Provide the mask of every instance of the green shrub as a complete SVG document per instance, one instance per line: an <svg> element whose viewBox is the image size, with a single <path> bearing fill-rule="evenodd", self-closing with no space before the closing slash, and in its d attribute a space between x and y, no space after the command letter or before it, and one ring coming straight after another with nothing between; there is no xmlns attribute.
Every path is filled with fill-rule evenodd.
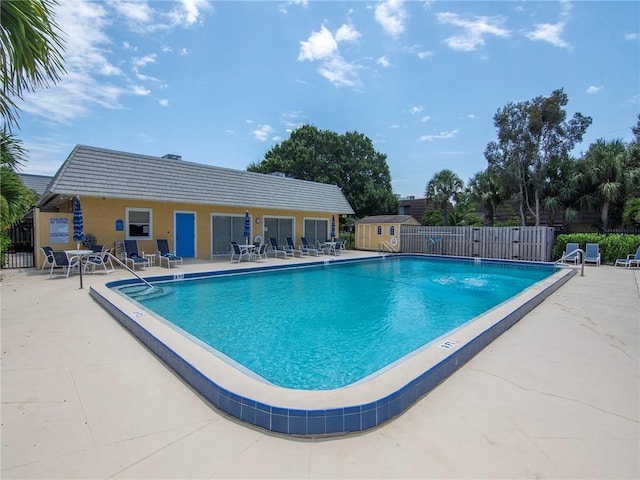
<svg viewBox="0 0 640 480"><path fill-rule="evenodd" d="M617 258L624 258L631 253L635 253L640 243L640 235L620 234L611 234L607 235L595 233L578 233L574 234L562 234L557 237L554 247L553 255L554 259L559 259L565 251L567 243L578 243L580 249L585 250L587 243L598 243L602 263L614 264Z"/></svg>

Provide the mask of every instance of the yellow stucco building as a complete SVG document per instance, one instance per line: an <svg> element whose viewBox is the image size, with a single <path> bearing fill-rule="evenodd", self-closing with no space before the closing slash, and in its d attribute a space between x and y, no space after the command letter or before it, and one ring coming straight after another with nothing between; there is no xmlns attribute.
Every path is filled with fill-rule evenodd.
<svg viewBox="0 0 640 480"><path fill-rule="evenodd" d="M124 240L137 240L140 252L155 253L157 239L167 239L171 249L184 258L210 259L217 256L229 255L231 240L243 243L245 216L248 211L251 222L251 242L259 234L266 242L271 237L277 238L279 244L286 244L286 237L292 237L297 245L303 235L311 242L328 238L332 222L335 218L337 233L339 220L343 214L352 214L353 210L338 186L277 176L241 171L184 161L177 155L157 157L77 145L60 168L40 199L34 213L36 252L43 246L50 246L55 250L77 248L73 238L73 200L77 195L81 201L85 234L96 236L96 243L112 249ZM36 260L36 267L42 266L43 259L41 253Z"/></svg>

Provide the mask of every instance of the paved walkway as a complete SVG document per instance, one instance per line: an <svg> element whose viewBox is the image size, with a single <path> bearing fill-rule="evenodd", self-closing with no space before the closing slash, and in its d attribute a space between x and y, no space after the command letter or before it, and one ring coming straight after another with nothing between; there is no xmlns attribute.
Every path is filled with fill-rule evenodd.
<svg viewBox="0 0 640 480"><path fill-rule="evenodd" d="M33 271L2 271L2 375L1 478L410 478L640 478L640 381L639 376L640 272L604 266L586 268L585 277L575 277L460 370L397 419L368 433L325 440L293 440L263 433L218 413L177 378L88 296L88 285L108 278L100 274L85 276L85 289L80 290L78 277L48 279L48 275ZM203 265L190 265L184 269L202 269ZM211 268L227 268L226 261ZM109 280L124 274L116 271Z"/></svg>

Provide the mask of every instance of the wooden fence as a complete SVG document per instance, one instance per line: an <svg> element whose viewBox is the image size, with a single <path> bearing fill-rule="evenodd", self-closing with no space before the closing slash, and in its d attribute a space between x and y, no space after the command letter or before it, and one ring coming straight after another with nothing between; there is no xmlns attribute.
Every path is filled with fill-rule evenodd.
<svg viewBox="0 0 640 480"><path fill-rule="evenodd" d="M550 227L467 227L421 226L401 225L400 246L400 251L404 253L420 253L444 255L534 261L552 261L552 252L554 244L554 229Z"/></svg>

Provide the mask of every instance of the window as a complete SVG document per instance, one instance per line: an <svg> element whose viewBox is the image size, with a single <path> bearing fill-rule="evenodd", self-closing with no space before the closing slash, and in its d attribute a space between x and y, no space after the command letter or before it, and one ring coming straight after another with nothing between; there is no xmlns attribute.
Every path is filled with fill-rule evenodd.
<svg viewBox="0 0 640 480"><path fill-rule="evenodd" d="M381 236L383 234L383 230L382 226L378 225L377 228L376 234L379 236Z"/></svg>
<svg viewBox="0 0 640 480"><path fill-rule="evenodd" d="M317 241L323 243L327 240L329 233L329 224L328 220L322 219L318 219L306 218L304 221L304 234L309 244L315 243Z"/></svg>
<svg viewBox="0 0 640 480"><path fill-rule="evenodd" d="M389 234L390 236L394 236L395 234L395 225L394 227L393 225L389 227Z"/></svg>
<svg viewBox="0 0 640 480"><path fill-rule="evenodd" d="M126 239L135 240L141 239L142 240L148 240L152 239L152 209L134 208L126 208Z"/></svg>

